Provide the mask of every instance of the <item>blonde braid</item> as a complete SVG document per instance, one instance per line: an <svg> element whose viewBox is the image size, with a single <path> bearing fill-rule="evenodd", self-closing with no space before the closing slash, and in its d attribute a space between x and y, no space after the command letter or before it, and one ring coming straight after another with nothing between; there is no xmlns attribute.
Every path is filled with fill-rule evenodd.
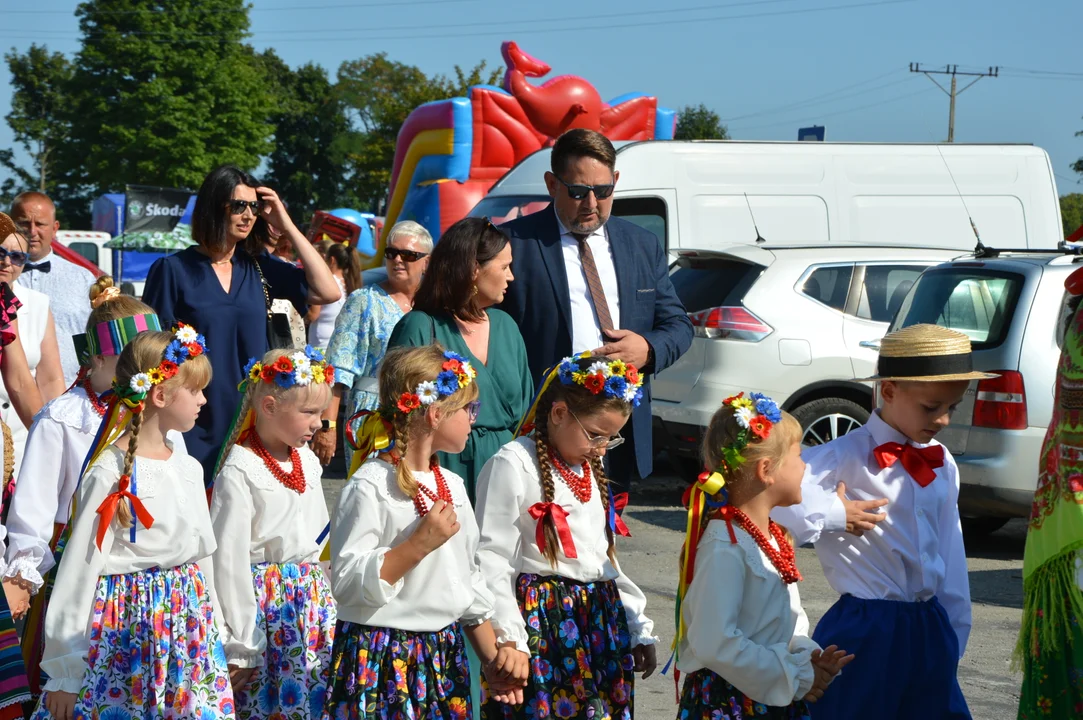
<svg viewBox="0 0 1083 720"><path fill-rule="evenodd" d="M544 416L539 412L534 432L534 436L540 480L542 489L543 502L552 503L555 495L555 486L551 463L549 457L549 451L547 435L547 413ZM546 546L544 554L553 568L557 566L557 552L560 547L558 534L551 515L545 515L542 519Z"/></svg>
<svg viewBox="0 0 1083 720"><path fill-rule="evenodd" d="M396 465L396 479L400 491L409 498L413 499L418 494L418 484L406 459L409 419L406 415L395 413L392 420L394 435L395 451L398 456L398 461Z"/></svg>
<svg viewBox="0 0 1083 720"><path fill-rule="evenodd" d="M610 508L609 499L609 485L610 481L604 471L602 460L598 457L592 457L589 462L591 470L596 482L596 485L602 501L608 545L607 555L611 561L615 561L616 556L615 537L609 523L609 512Z"/></svg>
<svg viewBox="0 0 1083 720"><path fill-rule="evenodd" d="M127 449L125 454L122 475L131 476L138 444L138 438L143 418L142 410L132 410L130 425L130 435ZM117 504L116 519L119 527L130 527L133 521L133 516L128 501L123 501Z"/></svg>

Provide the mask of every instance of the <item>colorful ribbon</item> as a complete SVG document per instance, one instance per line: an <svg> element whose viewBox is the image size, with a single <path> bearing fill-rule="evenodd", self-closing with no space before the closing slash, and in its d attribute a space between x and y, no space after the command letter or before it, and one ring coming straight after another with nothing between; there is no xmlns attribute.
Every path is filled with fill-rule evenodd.
<svg viewBox="0 0 1083 720"><path fill-rule="evenodd" d="M118 490L108 495L97 509L97 513L100 517L96 540L99 551L101 550L103 541L115 516L119 503L125 499L129 500L135 518L146 528L152 527L154 520L138 497L129 491L130 479L128 475L121 475Z"/></svg>
<svg viewBox="0 0 1083 720"><path fill-rule="evenodd" d="M354 451L347 477L351 477L359 468L362 463L373 453L391 449L394 444L391 438L394 426L377 411L363 410L350 417L344 430L345 439ZM352 430L354 421L364 418L356 433Z"/></svg>
<svg viewBox="0 0 1083 720"><path fill-rule="evenodd" d="M612 533L626 537L631 537L630 531L621 517L621 513L627 505L629 496L627 492L614 495L611 484L608 488L609 500L609 528Z"/></svg>
<svg viewBox="0 0 1083 720"><path fill-rule="evenodd" d="M225 436L227 438L233 438L235 430L239 442L241 437L246 435L254 426L255 418L254 412L250 407L242 419L241 412L244 406L244 397L248 389L249 379L245 376L237 386L242 398L235 411ZM205 488L209 504L212 497L214 482L222 466L231 447L228 442L222 444L210 479L205 481Z"/></svg>
<svg viewBox="0 0 1083 720"><path fill-rule="evenodd" d="M547 516L551 518L556 529L561 548L566 558L571 559L577 559L577 553L570 528L567 522L568 513L563 507L553 502L544 503L540 502L529 507L529 514L537 521L536 528L536 541L540 551L544 554L546 550L546 542L544 528L544 518Z"/></svg>
<svg viewBox="0 0 1083 720"><path fill-rule="evenodd" d="M328 523L317 538L316 541L317 545L321 546L320 562L329 562L331 558L330 553L329 535L331 528L331 524Z"/></svg>

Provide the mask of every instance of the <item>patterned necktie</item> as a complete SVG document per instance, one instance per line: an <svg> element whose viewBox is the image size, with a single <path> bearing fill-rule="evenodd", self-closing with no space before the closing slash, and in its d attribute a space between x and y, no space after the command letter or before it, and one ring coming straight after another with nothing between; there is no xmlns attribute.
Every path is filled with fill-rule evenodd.
<svg viewBox="0 0 1083 720"><path fill-rule="evenodd" d="M587 241L589 236L573 235L578 244L581 263L585 274L590 295L592 299L600 330L604 333L615 328L614 327L609 308L592 251Z"/></svg>

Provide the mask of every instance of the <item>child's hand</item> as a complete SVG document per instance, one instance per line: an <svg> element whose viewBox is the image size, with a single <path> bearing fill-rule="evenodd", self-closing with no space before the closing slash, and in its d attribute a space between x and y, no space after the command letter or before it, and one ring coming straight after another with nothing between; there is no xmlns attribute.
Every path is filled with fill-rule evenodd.
<svg viewBox="0 0 1083 720"><path fill-rule="evenodd" d="M231 686L234 694L238 693L245 688L255 672L256 668L241 668L229 664L228 668Z"/></svg>
<svg viewBox="0 0 1083 720"><path fill-rule="evenodd" d="M15 578L6 578L2 583L5 596L13 619L20 619L26 614L30 607L30 594L28 586L25 583L17 582Z"/></svg>
<svg viewBox="0 0 1083 720"><path fill-rule="evenodd" d="M521 687L508 685L494 685L490 683L488 690L489 695L498 702L509 705L516 706L523 704L523 690Z"/></svg>
<svg viewBox="0 0 1083 720"><path fill-rule="evenodd" d="M813 685L803 699L809 703L814 703L821 699L831 681L832 677L828 670L814 664L813 666L814 672L814 680Z"/></svg>
<svg viewBox="0 0 1083 720"><path fill-rule="evenodd" d="M428 555L440 547L456 534L460 528L455 511L453 506L442 500L436 500L433 505L411 537L411 541L415 543L424 555Z"/></svg>
<svg viewBox="0 0 1083 720"><path fill-rule="evenodd" d="M487 677L500 683L507 683L516 687L525 686L530 670L530 655L517 650L514 644L506 644L498 648L496 656L486 669Z"/></svg>
<svg viewBox="0 0 1083 720"><path fill-rule="evenodd" d="M856 657L852 654L847 654L845 650L840 650L834 645L830 645L821 652L813 652L811 659L814 665L825 670L830 673L831 678L839 674L842 668L849 664Z"/></svg>
<svg viewBox="0 0 1083 720"><path fill-rule="evenodd" d="M844 482L839 482L836 493L845 508L846 514L846 532L858 537L862 536L864 532L870 531L887 516L875 511L888 504L888 499L883 499L864 501L857 501L849 500L845 495L846 488Z"/></svg>
<svg viewBox="0 0 1083 720"><path fill-rule="evenodd" d="M74 712L74 707L77 696L73 693L58 691L50 691L44 694L45 705L54 720L72 720Z"/></svg>
<svg viewBox="0 0 1083 720"><path fill-rule="evenodd" d="M656 650L652 643L647 645L639 645L633 648L632 652L634 660L634 672L641 672L643 680L650 677L653 673L657 666Z"/></svg>

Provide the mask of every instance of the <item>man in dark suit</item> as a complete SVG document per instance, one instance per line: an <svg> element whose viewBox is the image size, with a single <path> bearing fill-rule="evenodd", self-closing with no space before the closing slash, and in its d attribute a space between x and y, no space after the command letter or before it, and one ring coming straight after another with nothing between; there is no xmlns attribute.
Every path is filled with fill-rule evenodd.
<svg viewBox="0 0 1083 720"><path fill-rule="evenodd" d="M654 234L620 218L611 218L614 187L620 177L615 167L616 152L610 140L593 130L570 130L557 139L552 151L551 172L545 172L545 182L553 202L547 208L500 226L511 238L514 276L501 307L515 319L525 340L531 372L536 383L548 368L575 352L592 351L629 362L646 374L643 403L632 411L631 425L622 432L627 441L608 455L610 478L627 487L635 476L646 478L653 470L650 376L674 363L689 348L694 330L670 281L666 253Z"/></svg>

